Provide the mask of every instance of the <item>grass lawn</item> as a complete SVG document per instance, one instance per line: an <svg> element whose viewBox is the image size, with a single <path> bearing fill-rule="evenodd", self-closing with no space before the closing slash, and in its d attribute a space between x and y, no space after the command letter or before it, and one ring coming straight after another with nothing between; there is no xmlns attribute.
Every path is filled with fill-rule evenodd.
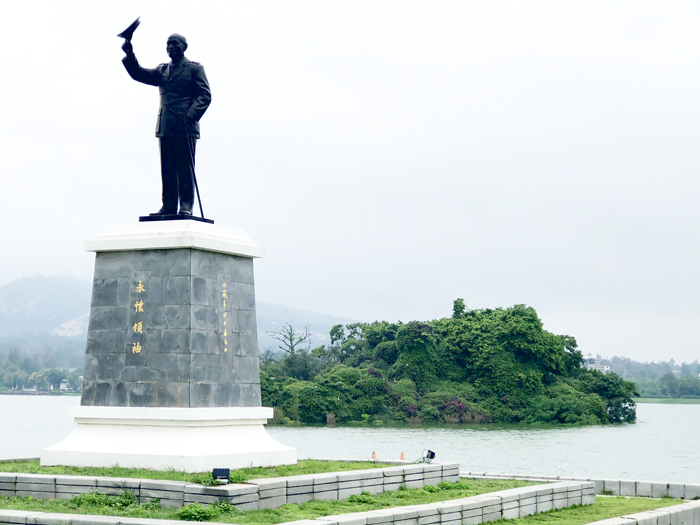
<svg viewBox="0 0 700 525"><path fill-rule="evenodd" d="M639 398L634 400L637 403L647 403L670 404L700 404L700 398Z"/></svg>
<svg viewBox="0 0 700 525"><path fill-rule="evenodd" d="M211 485L211 472L201 473L187 473L175 470L158 471L143 469L131 469L115 466L107 468L87 467L69 467L65 466L45 467L40 466L38 459L28 461L12 461L0 462L0 472L43 474L74 475L152 479L181 481ZM243 483L251 479L275 477L281 477L341 471L370 469L395 466L388 464L376 463L368 461L362 462L321 461L317 460L301 460L295 465L261 468L248 468L231 471L230 478L232 482Z"/></svg>
<svg viewBox="0 0 700 525"><path fill-rule="evenodd" d="M212 521L245 525L250 524L268 525L304 519L312 519L322 516L357 512L449 500L534 484L533 482L509 480L470 480L466 479L456 483L443 482L438 486L431 486L420 489L403 490L375 495L365 494L354 496L342 501L314 501L302 504L288 504L276 509L241 511L227 504L221 504L205 507L198 504L191 504L181 509L160 509L153 503L141 505L135 503L133 493L125 493L120 496L109 496L92 493L77 496L70 501L60 500L47 501L30 498L0 498L0 508L48 512L109 515L163 519L203 518Z"/></svg>
<svg viewBox="0 0 700 525"><path fill-rule="evenodd" d="M509 521L514 525L582 525L606 519L684 503L684 501L667 498L662 499L640 498L629 498L618 496L597 496L595 505L572 507L529 516Z"/></svg>

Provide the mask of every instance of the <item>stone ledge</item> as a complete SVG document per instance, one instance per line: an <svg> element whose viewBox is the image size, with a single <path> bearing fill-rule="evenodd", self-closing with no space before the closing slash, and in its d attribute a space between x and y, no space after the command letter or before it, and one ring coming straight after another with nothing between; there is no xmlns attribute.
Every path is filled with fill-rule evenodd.
<svg viewBox="0 0 700 525"><path fill-rule="evenodd" d="M258 244L250 239L244 230L191 221L164 221L162 222L147 222L122 225L108 227L104 232L97 235L85 242L85 250L94 252L191 248L214 252L253 258L259 258L264 256L264 249L260 248Z"/></svg>
<svg viewBox="0 0 700 525"><path fill-rule="evenodd" d="M593 494L601 495L608 491L614 495L619 495L631 497L648 497L655 498L670 497L678 499L693 500L700 497L700 484L687 484L663 482L585 478L578 478L558 476L502 474L477 472L469 472L461 471L461 477L479 479L510 479L534 481L577 481L589 483L582 490L581 497Z"/></svg>
<svg viewBox="0 0 700 525"><path fill-rule="evenodd" d="M187 521L165 520L111 516L53 513L47 513L32 511L20 511L0 509L0 523L4 524L27 525L185 525L193 523Z"/></svg>
<svg viewBox="0 0 700 525"><path fill-rule="evenodd" d="M446 524L462 525L479 524L506 518L508 511L504 512L501 505L504 496L517 505L511 512L513 519L539 512L535 506L531 504L526 508L520 507L520 495L524 500L531 499L543 487L523 487L455 500L358 513L321 517L314 520L301 520L280 525L363 525L379 525L388 524L401 525L410 523L419 525ZM559 489L563 489L563 494L570 492L580 492L593 484L588 482L569 482L557 484ZM676 525L694 525L680 522ZM564 506L569 506L564 498ZM630 521L630 525L636 525Z"/></svg>
<svg viewBox="0 0 700 525"><path fill-rule="evenodd" d="M700 500L659 509L612 518L591 523L590 525L662 525L666 524L683 525L692 525L700 522Z"/></svg>
<svg viewBox="0 0 700 525"><path fill-rule="evenodd" d="M345 499L364 490L374 493L397 490L405 483L409 487L437 484L446 478L443 465L434 463L404 465L379 469L346 471L298 476L256 479L244 484L233 484L207 487L177 481L145 479L29 474L0 473L1 487L4 496L29 495L44 499L69 499L74 495L95 490L101 494L118 495L125 489L131 490L143 502L159 497L165 506L177 507L190 502L208 504L224 501L243 509L276 508L286 503L300 503L315 500L334 499ZM250 410L269 410L259 409L214 408L210 409L185 409L205 413L217 412L225 419L231 411ZM182 409L155 409L141 409L143 419L163 416L164 412L177 411ZM103 414L103 407L80 407L89 409L88 415ZM448 467L451 473L458 464L450 463ZM118 413L120 407L109 407L111 412L116 408Z"/></svg>

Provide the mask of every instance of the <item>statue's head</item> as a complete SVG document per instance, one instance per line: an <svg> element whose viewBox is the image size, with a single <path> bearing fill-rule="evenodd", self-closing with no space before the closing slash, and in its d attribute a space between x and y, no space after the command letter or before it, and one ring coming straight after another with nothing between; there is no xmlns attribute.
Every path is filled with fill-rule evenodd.
<svg viewBox="0 0 700 525"><path fill-rule="evenodd" d="M186 38L180 34L174 33L168 37L166 45L167 54L172 60L176 60L182 57L184 53L188 46L187 43Z"/></svg>

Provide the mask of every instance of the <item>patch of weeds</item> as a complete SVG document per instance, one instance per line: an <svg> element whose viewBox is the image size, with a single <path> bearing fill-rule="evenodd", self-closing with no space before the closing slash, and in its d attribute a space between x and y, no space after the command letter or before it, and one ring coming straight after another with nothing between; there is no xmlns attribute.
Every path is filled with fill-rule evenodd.
<svg viewBox="0 0 700 525"><path fill-rule="evenodd" d="M155 511L160 509L160 498L153 498L152 500L145 504L140 505L146 510L151 511Z"/></svg>
<svg viewBox="0 0 700 525"><path fill-rule="evenodd" d="M347 501L351 503L368 504L376 504L379 500L371 494L371 493L367 491L363 491L360 495L352 495L347 498Z"/></svg>
<svg viewBox="0 0 700 525"><path fill-rule="evenodd" d="M95 490L89 493L79 494L73 496L70 501L71 504L77 507L84 506L116 506L114 505L108 505L109 501L109 495L101 494Z"/></svg>
<svg viewBox="0 0 700 525"><path fill-rule="evenodd" d="M429 493L435 493L443 491L453 490L462 488L462 486L458 483L443 481L436 485L425 485L422 490Z"/></svg>
<svg viewBox="0 0 700 525"><path fill-rule="evenodd" d="M241 515L243 511L225 501L220 501L209 506L212 508L220 515L229 515L233 516L237 515Z"/></svg>
<svg viewBox="0 0 700 525"><path fill-rule="evenodd" d="M219 480L215 480L212 476L212 472L206 472L202 473L191 474L190 478L193 483L200 484L204 486L211 486L220 485Z"/></svg>
<svg viewBox="0 0 700 525"><path fill-rule="evenodd" d="M413 496L412 491L409 491L403 483L399 488L399 490L395 492L392 493L392 497L396 499L405 499L412 498Z"/></svg>
<svg viewBox="0 0 700 525"><path fill-rule="evenodd" d="M243 471L238 470L230 471L229 478L230 483L244 483L250 479L250 476Z"/></svg>
<svg viewBox="0 0 700 525"><path fill-rule="evenodd" d="M120 509L125 509L129 507L137 505L136 495L131 490L125 490L118 496L108 495L99 493L95 490L93 492L75 495L70 501L70 504L76 507L86 506L99 507L106 507Z"/></svg>
<svg viewBox="0 0 700 525"><path fill-rule="evenodd" d="M202 505L196 502L193 502L180 508L177 512L178 515L181 520L190 521L210 521L216 514L216 510L207 506Z"/></svg>
<svg viewBox="0 0 700 525"><path fill-rule="evenodd" d="M129 506L137 504L137 499L134 492L130 490L123 490L120 495L116 497L115 506L125 508Z"/></svg>

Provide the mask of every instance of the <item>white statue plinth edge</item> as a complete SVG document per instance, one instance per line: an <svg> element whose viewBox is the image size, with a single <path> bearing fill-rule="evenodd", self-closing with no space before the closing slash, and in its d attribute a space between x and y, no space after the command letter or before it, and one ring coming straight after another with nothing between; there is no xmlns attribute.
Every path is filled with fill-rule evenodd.
<svg viewBox="0 0 700 525"><path fill-rule="evenodd" d="M83 467L110 467L116 465L127 468L141 468L159 470L173 469L189 472L205 472L217 468L238 468L295 464L297 459L296 449L280 444L269 436L263 425L273 416L273 409L264 407L187 408L78 406L69 408L68 415L74 417L77 427L66 439L41 451L41 465L65 465Z"/></svg>

